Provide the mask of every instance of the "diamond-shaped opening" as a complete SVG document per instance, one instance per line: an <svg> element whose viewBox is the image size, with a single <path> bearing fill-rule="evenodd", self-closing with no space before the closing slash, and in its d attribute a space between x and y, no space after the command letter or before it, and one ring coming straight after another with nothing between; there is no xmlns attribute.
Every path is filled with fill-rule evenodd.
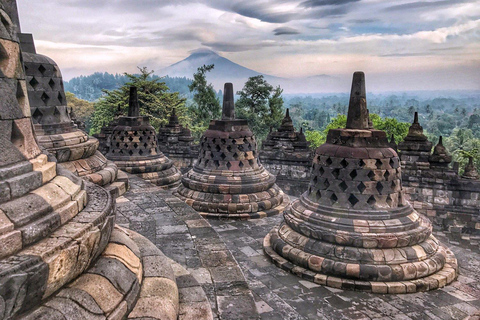
<svg viewBox="0 0 480 320"><path fill-rule="evenodd" d="M248 138L244 138L243 142L244 144L248 144L250 142L246 139Z"/></svg>
<svg viewBox="0 0 480 320"><path fill-rule="evenodd" d="M63 104L64 103L64 99L61 93L60 94L59 92L57 97L60 103Z"/></svg>
<svg viewBox="0 0 480 320"><path fill-rule="evenodd" d="M384 188L382 183L381 182L377 182L376 188L380 195L381 193L382 195L382 192Z"/></svg>
<svg viewBox="0 0 480 320"><path fill-rule="evenodd" d="M206 167L210 161L207 159L208 160L204 160L204 163Z"/></svg>
<svg viewBox="0 0 480 320"><path fill-rule="evenodd" d="M198 164L201 164L202 163L202 159L199 159L198 162Z"/></svg>
<svg viewBox="0 0 480 320"><path fill-rule="evenodd" d="M244 167L244 165L242 161L239 162L239 167L242 168Z"/></svg>
<svg viewBox="0 0 480 320"><path fill-rule="evenodd" d="M344 182L346 181L342 181L339 185L339 186L341 189L341 190L345 192L348 188L348 185Z"/></svg>
<svg viewBox="0 0 480 320"><path fill-rule="evenodd" d="M137 130L136 132L135 130L133 133L134 136L137 136L138 134Z"/></svg>
<svg viewBox="0 0 480 320"><path fill-rule="evenodd" d="M237 143L235 139L232 139L232 144L236 144Z"/></svg>
<svg viewBox="0 0 480 320"><path fill-rule="evenodd" d="M375 178L375 173L374 172L370 170L368 174L367 175L371 181L372 179L373 181L374 176Z"/></svg>
<svg viewBox="0 0 480 320"><path fill-rule="evenodd" d="M138 153L141 155L143 155L144 151L143 153L143 150L140 149Z"/></svg>
<svg viewBox="0 0 480 320"><path fill-rule="evenodd" d="M46 104L47 104L50 98L45 92L44 92L41 97L41 100Z"/></svg>
<svg viewBox="0 0 480 320"><path fill-rule="evenodd" d="M117 149L118 148L120 147L120 143L117 142L116 145Z"/></svg>
<svg viewBox="0 0 480 320"><path fill-rule="evenodd" d="M37 81L35 77L31 77L33 78L29 81L29 83L34 89L38 86L39 82Z"/></svg>
<svg viewBox="0 0 480 320"><path fill-rule="evenodd" d="M320 200L322 196L321 197L321 193L320 190L317 190L316 195L316 199L319 200Z"/></svg>
<svg viewBox="0 0 480 320"><path fill-rule="evenodd" d="M54 90L55 85L55 81L52 79L50 79L50 81L48 83L52 90L53 88Z"/></svg>
<svg viewBox="0 0 480 320"><path fill-rule="evenodd" d="M52 114L56 115L59 115L60 113L60 112L56 106L54 109L54 113Z"/></svg>
<svg viewBox="0 0 480 320"><path fill-rule="evenodd" d="M386 201L389 206L392 207L393 203L393 200L390 195L388 195Z"/></svg>
<svg viewBox="0 0 480 320"><path fill-rule="evenodd" d="M249 143L248 146L248 150L252 150L252 144Z"/></svg>
<svg viewBox="0 0 480 320"><path fill-rule="evenodd" d="M133 145L136 150L138 148L138 144L137 143L133 143L135 144Z"/></svg>
<svg viewBox="0 0 480 320"><path fill-rule="evenodd" d="M224 144L226 144L226 140L225 139L221 139L221 143Z"/></svg>
<svg viewBox="0 0 480 320"><path fill-rule="evenodd" d="M330 197L330 199L332 202L332 204L336 203L338 201L338 197L333 193Z"/></svg>
<svg viewBox="0 0 480 320"><path fill-rule="evenodd" d="M314 176L312 180L314 184L317 184L318 180L318 177L316 176Z"/></svg>
<svg viewBox="0 0 480 320"><path fill-rule="evenodd" d="M10 30L11 25L10 24L6 18L5 18L3 14L0 14L0 18L1 22L7 30Z"/></svg>
<svg viewBox="0 0 480 320"><path fill-rule="evenodd" d="M10 140L15 147L22 152L26 151L25 150L25 137L24 135L17 124L17 122L13 121L12 123L11 140Z"/></svg>
<svg viewBox="0 0 480 320"><path fill-rule="evenodd" d="M357 189L361 192L359 193L363 193L365 191L366 187L363 182L359 182L361 183L357 186Z"/></svg>
<svg viewBox="0 0 480 320"><path fill-rule="evenodd" d="M389 164L393 169L395 165L395 164L394 160L391 158L389 162Z"/></svg>
<svg viewBox="0 0 480 320"><path fill-rule="evenodd" d="M251 160L248 160L250 166L253 167L254 165L254 160L250 159Z"/></svg>
<svg viewBox="0 0 480 320"><path fill-rule="evenodd" d="M348 200L352 206L353 207L360 201L352 194L351 194L348 199Z"/></svg>
<svg viewBox="0 0 480 320"><path fill-rule="evenodd" d="M235 152L233 156L234 159L237 160L238 160L239 156L236 152Z"/></svg>
<svg viewBox="0 0 480 320"><path fill-rule="evenodd" d="M372 195L372 197L371 195L367 201L368 204L372 206L375 205L376 201L375 197Z"/></svg>
<svg viewBox="0 0 480 320"><path fill-rule="evenodd" d="M231 153L232 149L231 145L228 145L227 148L226 148L229 153L230 151Z"/></svg>
<svg viewBox="0 0 480 320"><path fill-rule="evenodd" d="M230 169L232 165L230 162L226 162L228 163L226 165L228 169Z"/></svg>
<svg viewBox="0 0 480 320"><path fill-rule="evenodd" d="M219 161L217 160L216 161L215 159L214 164L217 169L220 165Z"/></svg>
<svg viewBox="0 0 480 320"><path fill-rule="evenodd" d="M356 179L354 178L357 177L357 172L355 169L351 171L350 176L352 179Z"/></svg>
<svg viewBox="0 0 480 320"><path fill-rule="evenodd" d="M43 117L43 116L42 112L38 109L36 109L33 114L32 116L34 120L38 123L40 123Z"/></svg>
<svg viewBox="0 0 480 320"><path fill-rule="evenodd" d="M348 163L344 158L340 163L343 168L346 168L348 165Z"/></svg>
<svg viewBox="0 0 480 320"><path fill-rule="evenodd" d="M391 188L394 189L395 189L397 185L396 185L395 181L392 181Z"/></svg>
<svg viewBox="0 0 480 320"><path fill-rule="evenodd" d="M389 180L388 179L390 176L390 174L388 170L386 170L386 173L385 171L384 176L385 180Z"/></svg>
<svg viewBox="0 0 480 320"><path fill-rule="evenodd" d="M332 175L337 179L338 179L340 173L340 169L337 168L332 171Z"/></svg>
<svg viewBox="0 0 480 320"><path fill-rule="evenodd" d="M325 179L324 183L325 189L328 189L330 185L330 181L329 183L328 179Z"/></svg>
<svg viewBox="0 0 480 320"><path fill-rule="evenodd" d="M134 138L131 136L129 136L128 139L130 142L133 141Z"/></svg>
<svg viewBox="0 0 480 320"><path fill-rule="evenodd" d="M383 162L379 159L376 160L376 165L377 169L381 169L383 166Z"/></svg>
<svg viewBox="0 0 480 320"><path fill-rule="evenodd" d="M131 157L133 155L133 151L131 150L130 149L128 153L130 154Z"/></svg>
<svg viewBox="0 0 480 320"><path fill-rule="evenodd" d="M329 166L333 163L333 161L330 157L326 160L326 164Z"/></svg>
<svg viewBox="0 0 480 320"><path fill-rule="evenodd" d="M47 69L42 65L41 64L38 68L38 69L42 75L44 74Z"/></svg>
<svg viewBox="0 0 480 320"><path fill-rule="evenodd" d="M222 159L223 160L225 160L226 159L226 155L222 152L220 156Z"/></svg>
<svg viewBox="0 0 480 320"><path fill-rule="evenodd" d="M143 144L144 148L147 148L149 146L147 145L149 144L145 143Z"/></svg>
<svg viewBox="0 0 480 320"><path fill-rule="evenodd" d="M220 152L221 151L221 147L218 145L216 145L215 148L217 152Z"/></svg>
<svg viewBox="0 0 480 320"><path fill-rule="evenodd" d="M365 165L365 163L361 158L358 163L359 167L364 167Z"/></svg>
<svg viewBox="0 0 480 320"><path fill-rule="evenodd" d="M323 167L320 167L319 172L320 176L322 176L323 175L325 171Z"/></svg>
<svg viewBox="0 0 480 320"><path fill-rule="evenodd" d="M143 141L143 137L140 137L139 140L140 142Z"/></svg>

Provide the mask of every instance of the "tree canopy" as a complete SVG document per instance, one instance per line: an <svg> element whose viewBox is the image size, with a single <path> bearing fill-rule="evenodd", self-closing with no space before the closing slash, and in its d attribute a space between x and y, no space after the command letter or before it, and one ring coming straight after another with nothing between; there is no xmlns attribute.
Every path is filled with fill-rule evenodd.
<svg viewBox="0 0 480 320"><path fill-rule="evenodd" d="M236 92L240 97L236 103L236 117L248 120L251 129L259 141L263 140L267 135L271 128L278 128L284 116L282 95L283 91L280 86L274 87L267 82L262 75L250 77L245 84L243 90Z"/></svg>
<svg viewBox="0 0 480 320"><path fill-rule="evenodd" d="M98 133L102 127L111 122L119 109L121 113L126 114L128 109L129 93L131 85L137 87L141 115L149 116L152 126L157 128L161 125L168 123L168 118L174 107L181 123L186 123L190 122L187 113L187 109L185 105L186 99L181 97L178 92L170 92L165 83L160 81L162 79L152 77L153 71L148 71L147 68L139 68L140 74L137 75L125 73L125 75L129 80L118 89L108 91L104 91L105 95L100 98L95 104L95 110L92 119L92 126L90 132L92 134Z"/></svg>
<svg viewBox="0 0 480 320"><path fill-rule="evenodd" d="M69 108L73 108L78 120L84 122L86 127L87 133L90 129L91 125L91 118L94 112L94 103L81 99L77 98L74 94L70 92L66 92L67 105Z"/></svg>
<svg viewBox="0 0 480 320"><path fill-rule="evenodd" d="M206 73L214 69L214 64L210 65L204 65L198 68L196 73L193 75L194 79L189 86L189 90L194 93L193 99L193 103L190 107L190 112L192 119L195 119L195 123L192 123L191 130L194 135L198 137L206 130L209 124L210 120L220 118L221 114L221 108L220 101L214 89L212 84L207 82Z"/></svg>
<svg viewBox="0 0 480 320"><path fill-rule="evenodd" d="M399 122L398 120L391 118L386 118L382 119L379 115L375 114L370 114L370 118L375 129L385 131L389 140L392 135L393 135L397 143L403 140L407 136L410 124L405 122ZM346 115L340 115L335 118L333 118L323 131L313 130L306 131L305 135L307 140L311 143L311 148L316 148L322 144L325 143L327 135L330 129L346 128L347 119Z"/></svg>

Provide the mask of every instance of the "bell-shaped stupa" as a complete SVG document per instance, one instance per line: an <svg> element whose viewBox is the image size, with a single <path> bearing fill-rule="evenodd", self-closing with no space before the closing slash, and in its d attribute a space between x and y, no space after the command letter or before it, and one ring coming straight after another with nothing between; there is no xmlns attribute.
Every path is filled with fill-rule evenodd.
<svg viewBox="0 0 480 320"><path fill-rule="evenodd" d="M268 234L264 240L264 250L278 266L316 283L336 288L381 293L404 293L430 290L445 286L457 277L457 264L454 254L441 244L433 235L430 221L417 213L405 199L402 187L400 162L397 153L390 147L385 132L372 129L369 124L363 72L355 72L353 81L346 129L334 129L329 131L326 143L317 149L313 161L311 182L308 190L285 210L283 223Z"/></svg>
<svg viewBox="0 0 480 320"><path fill-rule="evenodd" d="M99 143L96 138L90 136L80 129L71 117L71 111L67 106L62 77L59 67L53 60L43 55L36 53L35 45L31 34L19 34L25 68L28 95L35 132L39 144L53 154L61 165L78 176L109 189L115 196L125 192L128 180L125 176L121 178L122 182L117 181L119 172L117 166L112 162L107 160L98 150Z"/></svg>
<svg viewBox="0 0 480 320"><path fill-rule="evenodd" d="M205 217L218 218L238 218L243 219L260 218L280 213L289 202L289 199L275 183L276 178L267 171L259 161L256 140L246 120L235 119L234 98L233 87L231 83L226 83L224 91L223 112L221 120L212 120L208 129L201 138L200 153L196 165L182 178L182 184L177 191L177 195Z"/></svg>
<svg viewBox="0 0 480 320"><path fill-rule="evenodd" d="M181 175L180 171L172 164L174 163L162 153L159 148L155 129L150 124L148 116L140 116L140 112L136 87L130 87L130 93L128 115L119 117L118 124L113 130L109 140L108 152L106 155L107 159L111 160L122 170L129 173L134 174L152 183L165 188L165 189L177 187L180 183Z"/></svg>

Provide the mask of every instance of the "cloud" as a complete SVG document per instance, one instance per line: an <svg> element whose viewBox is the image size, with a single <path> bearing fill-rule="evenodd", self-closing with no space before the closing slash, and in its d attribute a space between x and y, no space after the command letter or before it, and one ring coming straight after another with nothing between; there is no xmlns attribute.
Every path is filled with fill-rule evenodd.
<svg viewBox="0 0 480 320"><path fill-rule="evenodd" d="M67 77L98 71L121 72L135 72L137 64L158 70L186 58L193 50L203 47L215 50L221 55L247 67L261 72L288 77L325 73L345 75L358 68L375 73L402 71L405 78L437 68L449 68L449 76L458 70L457 80L465 70L478 70L480 51L479 28L480 0L404 0L395 2L376 0L180 0L98 0L94 1L74 0L23 0L18 2L23 31L33 33L38 45L38 52L47 54L57 61Z"/></svg>
<svg viewBox="0 0 480 320"><path fill-rule="evenodd" d="M303 2L299 5L301 6L309 8L315 7L330 6L337 6L346 4L354 2L358 2L361 0L308 0Z"/></svg>
<svg viewBox="0 0 480 320"><path fill-rule="evenodd" d="M300 33L297 29L289 27L280 27L273 30L275 36L284 35L291 35L300 34Z"/></svg>
<svg viewBox="0 0 480 320"><path fill-rule="evenodd" d="M424 8L436 8L440 7L449 6L456 4L468 2L475 2L471 0L441 0L439 1L419 1L406 3L388 7L384 9L387 11L408 10Z"/></svg>

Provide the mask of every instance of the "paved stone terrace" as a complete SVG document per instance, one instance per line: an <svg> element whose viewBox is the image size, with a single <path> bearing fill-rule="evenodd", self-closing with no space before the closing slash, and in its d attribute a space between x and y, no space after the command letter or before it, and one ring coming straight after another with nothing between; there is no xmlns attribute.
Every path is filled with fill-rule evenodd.
<svg viewBox="0 0 480 320"><path fill-rule="evenodd" d="M253 295L238 264L218 234L201 215L180 200L172 195L171 191L166 191L135 176L129 175L131 189L117 200L117 218L116 223L142 234L158 247L165 255L178 263L189 271L201 285L210 302L215 319L259 319ZM195 292L188 292L192 295L197 295L201 299L201 293ZM189 297L190 302L196 297ZM182 301L182 290L179 297Z"/></svg>
<svg viewBox="0 0 480 320"><path fill-rule="evenodd" d="M468 251L452 243L448 244L459 260L461 276L453 285L432 292L401 295L381 295L347 291L320 286L292 275L274 266L264 254L262 248L263 237L283 219L281 215L260 219L244 221L203 220L199 214L172 196L171 191L164 191L137 178L131 176L131 190L117 200L117 223L140 233L158 246L163 253L189 270L202 286L210 301L216 319L311 319L463 319L480 309L480 252ZM448 241L443 235L436 233L439 240Z"/></svg>

